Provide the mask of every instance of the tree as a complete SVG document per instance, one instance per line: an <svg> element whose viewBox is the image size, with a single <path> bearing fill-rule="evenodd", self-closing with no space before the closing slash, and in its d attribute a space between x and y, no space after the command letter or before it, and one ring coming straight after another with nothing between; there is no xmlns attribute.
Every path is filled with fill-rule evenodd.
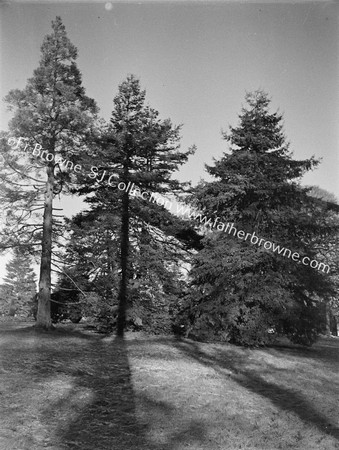
<svg viewBox="0 0 339 450"><path fill-rule="evenodd" d="M118 294L119 277L118 238L118 232L120 223L117 217L110 216L99 208L92 211L85 211L74 216L71 220L66 220L70 236L63 257L63 264L56 267L62 270L59 281L59 289L77 289L82 302L82 308L85 316L95 318L99 323L100 331L104 331L111 325L114 311L117 307L115 300Z"/></svg>
<svg viewBox="0 0 339 450"><path fill-rule="evenodd" d="M208 215L215 227L206 233L203 250L198 254L192 272L192 292L186 305L184 316L193 334L206 338L226 339L246 345L263 344L269 339L268 329L280 330L289 335L293 340L307 344L312 343L321 327L316 299L333 292L333 284L327 275L288 258L293 251L315 260L317 252L311 241L315 236L327 235L333 231L318 218L317 207L312 198L307 195L308 189L300 186L299 181L304 173L316 167L318 163L313 157L302 161L293 160L282 127L282 115L269 112L270 101L266 93L258 91L246 95L247 106L242 109L238 126L223 133L223 137L230 145L230 151L206 169L215 181L201 183L196 189L193 199L202 213ZM283 254L271 250L280 243Z"/></svg>
<svg viewBox="0 0 339 450"><path fill-rule="evenodd" d="M65 289L66 294L77 288L81 298L84 315L95 319L100 331L111 332L117 324L119 281L120 275L119 253L120 243L120 218L108 213L107 206L81 213L72 218L69 222L70 236L64 257L64 269L57 287L61 291ZM126 315L126 326L133 329L140 329L152 333L171 332L174 306L184 286L183 274L180 270L182 261L188 258L188 253L184 248L183 244L173 237L168 236L158 228L141 222L140 217L135 217L132 210L130 225L130 277L128 285L128 307Z"/></svg>
<svg viewBox="0 0 339 450"><path fill-rule="evenodd" d="M6 303L5 308L8 314L12 315L16 314L27 317L31 314L32 306L32 300L36 292L36 277L33 269L31 266L30 258L23 254L18 249L14 249L14 253L13 257L6 265L6 274L4 278L3 292L6 292L6 298L4 299Z"/></svg>
<svg viewBox="0 0 339 450"><path fill-rule="evenodd" d="M53 32L46 36L41 47L41 61L24 89L10 91L6 98L14 115L9 125L10 137L6 143L3 134L2 149L6 164L2 174L2 179L6 186L3 190L3 202L7 202L12 209L7 214L7 236L9 227L14 237L6 240L2 247L30 245L41 245L41 256L38 298L37 326L46 329L51 328L50 302L52 249L56 242L58 221L53 213L53 198L62 192L67 193L77 172L81 170L80 157L89 141L97 111L95 101L85 96L80 72L76 65L77 49L68 38L60 17L57 17L52 23ZM29 223L28 219L42 206L43 215ZM22 185L10 177L10 171L15 174L20 181L25 180L29 185ZM20 157L27 161L24 166L20 164Z"/></svg>
<svg viewBox="0 0 339 450"><path fill-rule="evenodd" d="M308 195L312 196L314 199L318 199L317 206L318 221L322 221L330 232L325 235L323 234L314 237L312 244L315 248L317 252L317 259L326 261L333 269L329 276L336 290L336 295L327 295L320 299L324 307L324 312L326 327L325 334L330 335L331 331L337 336L337 318L339 315L339 301L338 297L339 285L339 257L338 253L339 239L339 233L337 232L339 221L339 206L336 197L331 193L317 186L311 186Z"/></svg>
<svg viewBox="0 0 339 450"><path fill-rule="evenodd" d="M178 151L180 127L173 127L169 119L162 121L158 119L158 112L145 105L145 96L146 92L141 90L139 81L134 76L130 76L119 87L119 93L114 99L114 109L112 113L110 134L117 154L116 163L120 166L118 172L120 181L127 187L129 183L136 183L142 195L142 190L163 195L176 192L182 189L179 182L170 178L172 173L182 164L186 161L189 154L193 153L193 149L183 152ZM131 205L128 191L125 190L122 195L121 204L121 231L120 236L121 242L120 247L121 277L119 293L119 301L117 325L117 336L123 336L126 318L127 296L127 289L130 278L129 257L129 234ZM140 202L136 206L140 211L141 207Z"/></svg>
<svg viewBox="0 0 339 450"><path fill-rule="evenodd" d="M334 204L338 205L338 201L334 194L327 191L328 190L323 189L318 186L310 186L310 188L309 195L315 198L321 199L325 202Z"/></svg>
<svg viewBox="0 0 339 450"><path fill-rule="evenodd" d="M167 227L167 233L183 232L176 225L174 217L164 206L166 195L174 195L183 190L185 185L170 177L187 159L189 154L193 153L193 147L185 152L179 150L180 126L173 126L170 120L160 120L158 112L145 104L146 92L141 89L139 80L132 75L119 85L118 93L114 99L114 107L110 124L103 128L98 143L99 150L96 154L98 165L92 167L93 178L96 183L91 186L86 181L78 194L91 194L87 201L91 204L92 213L99 215L108 223L118 217L120 229L111 230L119 245L119 261L120 281L118 293L117 335L123 337L126 320L126 310L131 297L128 293L128 288L134 272L131 259L131 233L133 229L133 239L143 231L149 234L150 226ZM134 251L139 244L134 243Z"/></svg>

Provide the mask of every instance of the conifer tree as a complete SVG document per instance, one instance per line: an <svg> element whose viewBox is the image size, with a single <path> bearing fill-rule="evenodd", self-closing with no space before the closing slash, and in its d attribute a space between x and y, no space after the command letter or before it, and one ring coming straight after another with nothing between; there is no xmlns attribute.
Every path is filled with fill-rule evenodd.
<svg viewBox="0 0 339 450"><path fill-rule="evenodd" d="M173 215L163 207L166 200L158 200L158 196L174 195L184 190L184 184L172 179L172 175L187 159L194 149L179 151L180 126L173 126L170 120L160 120L158 112L145 104L146 92L141 89L139 80L132 75L119 85L118 93L114 99L114 108L109 126L103 128L98 146L102 149L95 154L99 164L93 167L93 180L97 183L91 186L87 183L77 193L95 193L87 200L92 206L92 210L110 222L112 217L119 217L119 228L118 237L120 249L119 255L121 272L118 299L118 309L117 332L118 336L123 336L126 320L126 312L128 301L128 286L132 277L131 258L131 228L136 233L149 229L148 225L168 228L168 232L175 233L176 224Z"/></svg>
<svg viewBox="0 0 339 450"><path fill-rule="evenodd" d="M327 274L297 262L285 255L272 252L272 243L315 260L318 250L311 244L314 236L331 232L326 224L321 221L312 198L307 195L308 189L300 186L299 181L304 173L316 167L318 163L314 158L298 161L293 159L283 132L281 114L269 112L270 101L266 93L257 91L246 95L247 106L242 109L238 127L232 127L222 136L230 145L230 150L206 169L215 181L201 183L196 189L194 200L203 213L209 216L216 225L204 240L205 248L198 254L192 273L192 293L186 307L185 316L195 334L251 345L265 343L269 337L267 329L284 330L292 339L311 344L320 328L315 299L333 291L333 286ZM260 238L270 242L265 246L257 244ZM245 242L244 237L248 234L256 237ZM229 223L228 229L217 222Z"/></svg>
<svg viewBox="0 0 339 450"><path fill-rule="evenodd" d="M9 315L19 314L18 315L27 317L30 313L33 305L32 300L36 293L37 286L36 285L36 277L33 269L31 266L31 261L29 257L16 248L13 257L6 265L6 274L4 278L4 283L3 287L6 294L6 298L1 299L6 302L6 308Z"/></svg>
<svg viewBox="0 0 339 450"><path fill-rule="evenodd" d="M14 246L41 246L41 256L38 298L37 326L45 329L51 328L50 305L52 250L58 237L57 219L53 212L53 198L62 192L67 193L77 172L81 170L80 159L82 153L87 146L94 122L97 109L94 101L86 96L82 85L81 74L76 64L77 50L68 38L59 16L52 23L52 33L46 36L41 47L41 58L38 66L24 89L11 90L5 99L14 114L9 124L9 133L2 133L1 148L5 162L1 172L1 177L4 184L2 191L2 203L7 209L6 226L2 248ZM42 217L38 214L41 207Z"/></svg>

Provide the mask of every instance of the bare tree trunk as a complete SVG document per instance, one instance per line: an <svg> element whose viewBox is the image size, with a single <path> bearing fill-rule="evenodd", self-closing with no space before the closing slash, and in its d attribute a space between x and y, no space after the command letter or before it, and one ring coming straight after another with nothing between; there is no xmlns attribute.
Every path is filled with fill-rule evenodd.
<svg viewBox="0 0 339 450"><path fill-rule="evenodd" d="M326 336L330 336L331 335L330 322L331 322L330 317L330 302L327 298L327 300L325 300L325 332Z"/></svg>
<svg viewBox="0 0 339 450"><path fill-rule="evenodd" d="M53 198L54 176L54 172L53 167L49 166L47 169L47 176L44 211L43 224L42 250L41 259L39 284L37 321L36 326L39 328L48 329L52 328L50 304L51 284L51 266L52 244L52 230L53 208Z"/></svg>
<svg viewBox="0 0 339 450"><path fill-rule="evenodd" d="M129 196L128 192L123 192L122 203L122 210L121 233L121 277L119 295L118 315L117 322L117 337L124 337L124 331L126 320L127 298L128 270L128 263L129 241Z"/></svg>

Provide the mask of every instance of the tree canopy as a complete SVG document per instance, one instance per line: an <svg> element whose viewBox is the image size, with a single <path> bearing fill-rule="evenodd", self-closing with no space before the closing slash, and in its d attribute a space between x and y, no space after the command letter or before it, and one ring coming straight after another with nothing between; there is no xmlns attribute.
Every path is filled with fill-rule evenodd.
<svg viewBox="0 0 339 450"><path fill-rule="evenodd" d="M266 343L270 336L267 330L274 329L286 332L293 340L311 343L321 328L315 299L335 290L327 275L301 263L273 252L271 248L274 243L315 260L318 251L312 244L312 238L322 233L331 234L334 230L321 220L311 197L307 195L308 189L301 186L299 180L302 175L316 166L319 162L313 158L301 161L293 159L283 132L281 114L269 112L270 100L265 92L257 91L246 95L246 104L239 117L239 125L222 134L230 146L229 152L211 166L205 167L215 181L200 183L191 198L199 208L213 219L231 223L228 233L218 231L218 227L206 234L203 250L197 255L192 272L192 293L188 298L184 315L193 333L202 337L221 338L244 344ZM270 244L266 247L254 245L259 239L246 242L238 237L237 230L243 230L242 239L247 233L264 238Z"/></svg>
<svg viewBox="0 0 339 450"><path fill-rule="evenodd" d="M52 248L56 244L58 233L58 219L53 213L53 199L62 192L68 193L68 187L76 175L69 165L65 167L60 161L66 159L72 164L76 164L92 132L97 110L95 102L86 96L82 83L81 74L76 64L77 50L68 38L60 17L52 21L52 33L46 36L41 47L41 58L38 66L24 89L11 90L5 99L14 115L9 124L9 132L2 135L2 152L5 162L1 175L4 185L2 189L2 202L9 206L2 248L27 245L33 247L41 247L41 256L39 287L39 301L37 319L37 326L44 328L51 327L50 307Z"/></svg>

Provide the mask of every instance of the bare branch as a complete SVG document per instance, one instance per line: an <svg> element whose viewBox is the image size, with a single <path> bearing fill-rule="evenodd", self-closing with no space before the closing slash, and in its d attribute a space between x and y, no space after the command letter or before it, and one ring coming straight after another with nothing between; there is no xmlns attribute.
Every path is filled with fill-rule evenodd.
<svg viewBox="0 0 339 450"><path fill-rule="evenodd" d="M62 270L62 271L66 277L68 277L70 280L77 288L85 297L87 297L86 295L81 289L75 282L66 272L61 269L54 263L51 263L55 266L60 270Z"/></svg>
<svg viewBox="0 0 339 450"><path fill-rule="evenodd" d="M8 166L15 172L21 176L25 178L27 178L31 180L41 184L45 184L46 183L42 181L34 178L28 175L26 174L28 173L22 173L22 172L18 170L9 163L8 162Z"/></svg>

